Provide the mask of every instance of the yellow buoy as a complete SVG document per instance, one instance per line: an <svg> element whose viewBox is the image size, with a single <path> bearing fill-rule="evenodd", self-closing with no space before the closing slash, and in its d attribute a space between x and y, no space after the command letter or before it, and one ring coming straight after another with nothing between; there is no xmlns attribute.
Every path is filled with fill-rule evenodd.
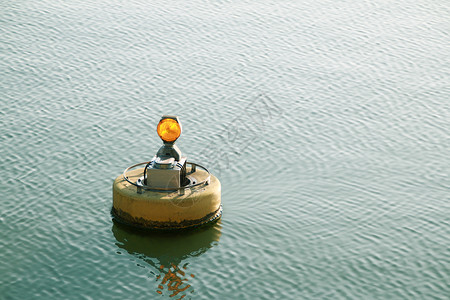
<svg viewBox="0 0 450 300"><path fill-rule="evenodd" d="M177 117L164 115L158 125L157 133L165 143L151 161L134 165L126 169L123 174L117 177L113 184L113 202L112 213L117 221L142 228L159 229L183 229L197 226L212 222L220 218L222 213L221 198L221 185L218 179L205 168L200 165L186 160L174 143L181 133L181 125Z"/></svg>

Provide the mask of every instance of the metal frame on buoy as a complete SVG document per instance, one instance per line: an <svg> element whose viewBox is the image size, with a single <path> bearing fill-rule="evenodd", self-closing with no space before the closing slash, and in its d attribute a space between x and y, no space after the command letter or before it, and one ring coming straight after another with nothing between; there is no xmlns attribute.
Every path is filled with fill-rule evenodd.
<svg viewBox="0 0 450 300"><path fill-rule="evenodd" d="M196 163L186 161L186 164L191 166L191 173L197 172L196 171L197 166L208 173L208 177L200 182L196 182L190 181L189 184L182 186L173 188L173 187L162 188L160 187L154 187L144 184L145 175L146 173L144 167L144 172L142 177L135 182L131 181L126 174L131 170L139 166L148 165L151 161L148 162L144 162L133 165L124 170L123 174L123 178L131 184L137 187L137 193L141 193L144 191L142 190L159 191L170 192L177 191L183 193L185 189L191 189L189 188L199 187L203 185L208 185L210 181L211 174L208 169Z"/></svg>

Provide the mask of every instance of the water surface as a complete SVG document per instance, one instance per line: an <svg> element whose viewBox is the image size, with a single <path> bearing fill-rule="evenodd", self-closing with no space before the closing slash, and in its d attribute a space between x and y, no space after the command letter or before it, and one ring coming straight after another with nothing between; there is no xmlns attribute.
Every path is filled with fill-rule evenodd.
<svg viewBox="0 0 450 300"><path fill-rule="evenodd" d="M364 1L120 1L102 0L70 2L46 1L11 1L0 3L0 166L2 170L0 212L0 294L2 299L398 299L446 299L450 293L450 164L448 156L450 147L450 5L439 0ZM190 160L204 164L222 181L223 219L212 227L184 234L160 235L130 230L112 222L110 212L112 201L112 180L131 164L150 160L161 144L155 130L161 114L179 114L185 130L177 143Z"/></svg>

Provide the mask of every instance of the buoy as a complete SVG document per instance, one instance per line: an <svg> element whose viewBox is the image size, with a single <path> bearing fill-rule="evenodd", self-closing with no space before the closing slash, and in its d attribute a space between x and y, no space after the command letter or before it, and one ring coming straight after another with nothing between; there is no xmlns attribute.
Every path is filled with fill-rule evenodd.
<svg viewBox="0 0 450 300"><path fill-rule="evenodd" d="M217 220L222 216L221 193L221 182L205 168L199 164L187 161L186 157L182 155L180 149L174 144L181 134L181 124L177 116L164 115L158 124L157 131L164 144L150 161L136 164L128 168L116 178L113 184L113 199L112 216L119 222L141 228L152 229L172 230L189 228L203 225Z"/></svg>

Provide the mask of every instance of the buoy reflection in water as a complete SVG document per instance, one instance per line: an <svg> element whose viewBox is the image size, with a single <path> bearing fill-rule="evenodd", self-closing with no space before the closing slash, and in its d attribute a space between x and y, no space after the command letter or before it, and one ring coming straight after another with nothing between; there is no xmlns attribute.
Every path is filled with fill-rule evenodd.
<svg viewBox="0 0 450 300"><path fill-rule="evenodd" d="M196 277L187 270L188 263L182 263L186 258L198 256L204 253L210 248L217 244L221 235L220 219L218 222L198 229L180 232L152 232L137 230L115 222L112 227L112 231L116 240L117 247L125 250L130 254L144 261L153 267L156 274L156 279L159 283L156 293L161 294L165 294L176 299L183 299L189 293L193 293L194 289L188 280Z"/></svg>

